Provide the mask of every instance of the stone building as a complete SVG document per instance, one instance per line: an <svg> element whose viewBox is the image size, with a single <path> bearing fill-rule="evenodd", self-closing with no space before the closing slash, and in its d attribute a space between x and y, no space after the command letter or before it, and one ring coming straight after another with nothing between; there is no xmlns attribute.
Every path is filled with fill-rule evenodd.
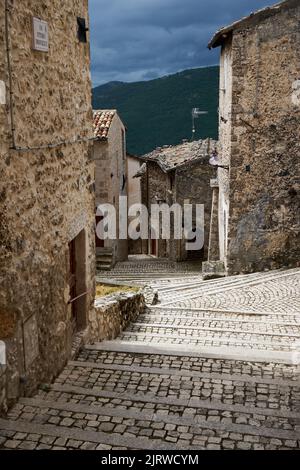
<svg viewBox="0 0 300 470"><path fill-rule="evenodd" d="M218 168L218 184L213 183L218 204L214 205L211 245L212 258L219 258L228 274L257 271L299 265L300 245L300 179L300 64L300 4L298 0L288 0L253 14L217 32L209 44L209 48L221 47L220 89L219 164L226 168ZM215 237L219 224L219 236Z"/></svg>
<svg viewBox="0 0 300 470"><path fill-rule="evenodd" d="M128 203L128 208L138 205L142 204L142 191L141 178L139 177L139 173L144 163L142 157L134 155L127 153L127 181ZM133 240L128 237L128 255L140 255L148 252L148 246L147 241L141 239L137 240ZM128 226L135 218L128 216Z"/></svg>
<svg viewBox="0 0 300 470"><path fill-rule="evenodd" d="M183 235L181 240L174 239L174 226L171 227L171 236L170 240L161 239L161 233L155 234L157 238L149 237L148 243L143 244L143 253L163 258L168 258L173 261L183 261L189 259L207 259L211 205L211 191L209 183L215 172L209 164L210 149L217 144L208 139L203 141L191 142L185 142L177 146L167 146L163 148L159 148L141 158L146 164L143 170L138 173L141 177L142 202L147 208L151 217L151 204L167 204L171 206L175 203L180 204L182 208L184 204L203 204L205 220L204 234L205 238L204 249L186 251L186 240Z"/></svg>
<svg viewBox="0 0 300 470"><path fill-rule="evenodd" d="M95 249L94 220L94 165L91 157L93 133L91 127L92 120L89 45L86 29L88 22L88 0L74 0L26 0L19 2L0 0L1 19L0 24L0 267L0 339L5 341L7 360L4 378L1 370L0 408L5 406L4 401L11 402L22 394L31 392L39 383L51 381L61 370L70 356L74 336L88 327L89 312L94 300Z"/></svg>
<svg viewBox="0 0 300 470"><path fill-rule="evenodd" d="M94 112L94 134L96 139L94 143L95 176L96 192L96 208L101 204L109 204L113 205L116 211L117 220L116 229L116 239L102 239L98 236L96 237L97 269L108 269L115 265L116 262L126 260L128 256L127 234L125 239L120 239L119 234L119 217L124 215L127 223L127 213L123 214L119 202L120 196L127 196L127 177L126 154L126 130L116 110L99 110ZM97 215L96 220L97 226L101 221L103 216Z"/></svg>

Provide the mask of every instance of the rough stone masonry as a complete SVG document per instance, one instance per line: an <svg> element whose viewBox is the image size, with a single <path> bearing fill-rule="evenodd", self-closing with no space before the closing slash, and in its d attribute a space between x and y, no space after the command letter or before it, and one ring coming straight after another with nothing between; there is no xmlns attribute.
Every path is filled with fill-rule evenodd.
<svg viewBox="0 0 300 470"><path fill-rule="evenodd" d="M6 342L8 366L7 399L11 401L21 394L29 392L40 382L49 381L60 372L70 355L73 333L87 326L89 310L94 298L94 169L90 159L90 139L92 132L91 92L88 42L80 42L78 34L78 18L85 19L88 26L88 0L23 0L19 2L7 2L0 0L0 218L0 338ZM41 19L48 24L49 37L48 52L33 50L33 17ZM70 271L70 246L74 244L76 262L82 273L77 279L74 296L87 292L78 302L81 317L70 303L70 274L77 274Z"/></svg>
<svg viewBox="0 0 300 470"><path fill-rule="evenodd" d="M208 47L221 47L220 112L220 164L229 165L229 169L220 168L218 172L219 188L219 244L220 258L224 263L228 273L251 272L299 265L300 251L300 165L300 141L299 137L300 119L300 32L299 28L300 14L299 0L288 0L243 19L217 32Z"/></svg>

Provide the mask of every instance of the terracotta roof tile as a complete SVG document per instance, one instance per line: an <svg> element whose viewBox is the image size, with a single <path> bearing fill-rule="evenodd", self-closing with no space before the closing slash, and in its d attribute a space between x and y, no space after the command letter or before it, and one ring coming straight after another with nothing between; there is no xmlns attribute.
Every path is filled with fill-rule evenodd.
<svg viewBox="0 0 300 470"><path fill-rule="evenodd" d="M101 140L107 140L110 127L112 123L113 119L117 112L116 110L98 110L93 112L93 124L94 136L100 139Z"/></svg>

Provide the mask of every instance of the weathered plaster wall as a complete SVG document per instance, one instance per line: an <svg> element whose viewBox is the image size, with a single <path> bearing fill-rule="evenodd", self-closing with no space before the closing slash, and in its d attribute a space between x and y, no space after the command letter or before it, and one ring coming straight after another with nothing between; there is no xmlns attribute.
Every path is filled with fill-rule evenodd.
<svg viewBox="0 0 300 470"><path fill-rule="evenodd" d="M171 184L170 175L163 172L157 164L153 162L147 162L148 176L144 174L143 178L148 184L148 190L146 189L148 200L149 215L151 212L150 208L152 204L156 204L160 201L164 201L167 202L167 191L171 189ZM156 256L160 258L168 257L169 253L168 244L167 240L157 239L156 244ZM149 252L151 253L154 241L149 243ZM161 234L157 234L158 239L160 235ZM146 204L147 207L147 201Z"/></svg>
<svg viewBox="0 0 300 470"><path fill-rule="evenodd" d="M121 209L119 203L119 196L127 196L127 178L126 155L126 134L124 125L117 114L114 118L109 131L108 138L108 149L109 157L111 160L111 174L113 175L111 179L111 191L112 201L116 209L117 215L117 235L119 232L119 220ZM120 239L114 244L115 248L115 261L125 261L128 256L128 244L127 239L125 240ZM122 213L122 215L127 223L127 214Z"/></svg>
<svg viewBox="0 0 300 470"><path fill-rule="evenodd" d="M219 108L219 142L220 148L219 161L220 165L229 166L231 153L232 114L232 85L232 51L231 42L229 39L222 49L220 63L220 85ZM218 168L219 196L218 228L219 232L219 253L220 259L226 265L228 242L228 227L230 200L229 187L229 171L224 168Z"/></svg>
<svg viewBox="0 0 300 470"><path fill-rule="evenodd" d="M62 145L52 149L20 151L10 149L12 144L9 109L9 86L5 48L4 25L4 0L0 0L0 80L6 84L6 105L0 105L0 338L5 340L7 347L8 371L8 396L10 400L23 393L28 393L43 381L50 381L62 369L70 354L73 334L69 291L69 256L68 243L84 229L86 237L85 257L82 261L86 269L85 285L88 292L81 304L88 313L94 301L94 167L90 160L90 144L85 142ZM16 145L22 147L42 146L53 143L91 137L92 112L91 107L91 88L89 66L89 44L80 43L77 38L77 16L88 18L88 2L79 0L24 0L20 2L10 2L9 23L11 51L13 106L14 112ZM32 51L32 16L39 17L48 22L50 49L48 53Z"/></svg>
<svg viewBox="0 0 300 470"><path fill-rule="evenodd" d="M147 161L147 173L141 178L142 198L143 204L149 207L153 204L162 203L166 203L170 208L174 203L178 203L183 207L184 203L188 203L193 205L200 204L204 205L205 226L204 228L205 236L204 249L196 253L186 251L186 239L174 240L174 231L173 218L171 218L171 236L170 240L157 240L157 257L168 258L174 261L182 261L188 258L206 259L208 251L209 232L211 208L212 192L210 185L210 180L215 174L215 170L209 165L208 158L203 158L202 161L195 162L173 171L166 173L155 162ZM144 247L143 253L151 252L154 241L148 247Z"/></svg>
<svg viewBox="0 0 300 470"><path fill-rule="evenodd" d="M212 191L210 187L210 180L215 174L215 169L209 165L209 159L208 157L196 163L188 165L176 171L175 184L175 200L183 207L184 203L192 204L194 207L198 204L204 205L204 246L201 252L198 251L187 253L185 246L187 242L183 239L179 247L177 246L177 253L172 255L174 260L184 260L188 257L206 260L208 256L208 250L210 223L212 200ZM195 211L194 209L193 220L194 224L196 224Z"/></svg>
<svg viewBox="0 0 300 470"><path fill-rule="evenodd" d="M7 404L6 400L7 396L6 395L6 367L0 364L0 415L6 411L7 409Z"/></svg>
<svg viewBox="0 0 300 470"><path fill-rule="evenodd" d="M127 155L127 174L128 182L127 186L128 192L128 207L132 207L133 205L142 203L142 197L141 178L133 178L139 170L141 165L140 160L129 155ZM128 248L129 254L142 254L142 240L134 240L128 239ZM129 225L134 218L129 216L128 221Z"/></svg>
<svg viewBox="0 0 300 470"><path fill-rule="evenodd" d="M109 193L110 191L110 186L111 174L109 160L108 150L108 146L106 141L95 141L93 151L93 158L95 162L95 187L96 205L100 204L104 202L113 201Z"/></svg>
<svg viewBox="0 0 300 470"><path fill-rule="evenodd" d="M250 23L250 27L234 32L232 46L232 63L233 85L231 149L229 242L228 255L228 268L230 273L245 271L252 271L299 265L300 251L300 108L299 93L300 65L300 6L298 2L291 2L295 8L287 8L257 24Z"/></svg>
<svg viewBox="0 0 300 470"><path fill-rule="evenodd" d="M126 134L124 125L116 113L110 127L107 141L96 141L94 145L94 157L96 165L96 204L110 203L116 208L117 222L117 237L119 232L119 216L120 212L119 201L119 196L127 196L127 177L126 154ZM113 252L113 262L126 260L128 255L128 245L127 240L105 240L104 244L106 248L112 248ZM127 219L127 214L124 214L126 221Z"/></svg>

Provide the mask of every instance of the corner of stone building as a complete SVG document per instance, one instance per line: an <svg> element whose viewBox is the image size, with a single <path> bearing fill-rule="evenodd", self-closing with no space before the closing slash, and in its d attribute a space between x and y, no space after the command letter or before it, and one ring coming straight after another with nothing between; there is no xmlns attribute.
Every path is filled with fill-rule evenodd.
<svg viewBox="0 0 300 470"><path fill-rule="evenodd" d="M7 383L6 370L6 366L0 364L0 416L4 415L6 414L8 409L7 400Z"/></svg>

